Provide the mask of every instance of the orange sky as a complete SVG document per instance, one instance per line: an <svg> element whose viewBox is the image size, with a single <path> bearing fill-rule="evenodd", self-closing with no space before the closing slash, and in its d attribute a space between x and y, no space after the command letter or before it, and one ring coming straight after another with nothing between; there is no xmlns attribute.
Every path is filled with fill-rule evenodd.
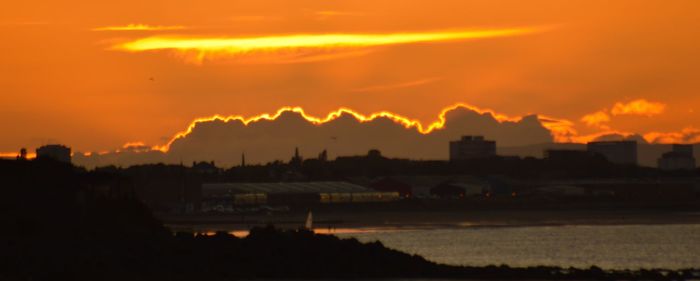
<svg viewBox="0 0 700 281"><path fill-rule="evenodd" d="M366 114L386 110L431 123L443 108L460 102L515 117L533 113L569 120L579 137L610 131L633 132L671 142L700 128L700 113L695 110L700 103L700 23L697 19L698 1L539 1L525 0L503 1L402 1L384 0L358 1L196 1L78 1L16 1L4 4L0 12L0 105L1 152L53 142L66 143L78 151L98 151L116 149L128 142L140 141L150 145L162 145L196 118L218 114L250 116L288 106L300 106L317 117L344 106ZM123 45L150 38L169 39L156 50L128 50ZM528 30L511 34L468 37L462 32L502 31L515 29ZM218 47L179 49L172 47L183 42L215 42ZM302 36L298 45L287 46Z"/></svg>

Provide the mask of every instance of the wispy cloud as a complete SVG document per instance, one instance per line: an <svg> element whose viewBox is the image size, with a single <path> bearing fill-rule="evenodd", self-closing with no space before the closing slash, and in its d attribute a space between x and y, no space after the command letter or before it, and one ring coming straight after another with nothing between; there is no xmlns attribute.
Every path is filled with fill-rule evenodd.
<svg viewBox="0 0 700 281"><path fill-rule="evenodd" d="M651 102L645 99L638 99L628 102L618 102L614 104L612 110L604 109L585 115L579 120L590 127L594 127L605 130L610 130L610 126L608 125L612 120L614 116L625 115L634 115L650 117L656 115L661 114L665 111L666 105L660 102Z"/></svg>
<svg viewBox="0 0 700 281"><path fill-rule="evenodd" d="M349 34L345 33L327 34L301 34L255 37L197 37L175 36L155 36L143 38L113 46L114 50L130 52L169 51L194 54L197 59L201 61L210 56L216 57L231 56L254 53L287 52L318 50L326 51L331 50L353 48L363 48L379 46L419 43L457 41L491 38L517 36L541 31L536 28L512 28L510 29L496 29L403 33L373 34Z"/></svg>
<svg viewBox="0 0 700 281"><path fill-rule="evenodd" d="M542 126L549 130L555 142L575 142L578 135L577 131L574 123L566 119L558 118L539 114L537 119L541 122Z"/></svg>
<svg viewBox="0 0 700 281"><path fill-rule="evenodd" d="M651 132L644 134L644 137L647 141L655 143L700 143L700 129L692 127L688 127L678 132Z"/></svg>
<svg viewBox="0 0 700 281"><path fill-rule="evenodd" d="M611 121L611 117L610 116L607 112L607 110L602 110L583 116L581 119L581 121L590 127L596 127L600 128L609 129L609 128L606 124L610 122Z"/></svg>
<svg viewBox="0 0 700 281"><path fill-rule="evenodd" d="M432 78L427 78L416 80L398 83L393 84L377 85L359 88L351 90L351 92L373 92L390 90L397 89L414 87L428 84L436 82L442 79L438 77L430 77Z"/></svg>
<svg viewBox="0 0 700 281"><path fill-rule="evenodd" d="M602 136L613 135L629 136L635 134L631 132L622 131L612 128L610 124L616 116L621 116L626 115L650 117L665 113L666 104L659 102L654 102L641 98L626 102L616 102L611 110L605 109L600 110L582 117L580 121L590 127L595 127L602 131L587 135L574 135L571 140L577 142L585 142L594 140ZM688 127L678 131L664 132L652 131L641 134L645 140L650 143L696 143L700 142L700 129L692 127Z"/></svg>
<svg viewBox="0 0 700 281"><path fill-rule="evenodd" d="M625 103L619 102L615 104L611 112L614 115L636 115L647 116L649 117L663 113L665 110L666 106L664 103L656 102L651 102L645 99L638 99Z"/></svg>
<svg viewBox="0 0 700 281"><path fill-rule="evenodd" d="M160 31L175 30L179 30L188 29L184 26L157 26L142 24L130 24L122 26L111 26L99 27L91 29L93 31Z"/></svg>
<svg viewBox="0 0 700 281"><path fill-rule="evenodd" d="M327 52L297 52L282 54L269 54L266 56L256 56L247 62L259 64L261 63L278 64L288 64L307 63L311 63L332 60L344 59L362 56L366 55L374 51L370 49L361 49L359 50L350 50ZM246 62L245 60L239 60L239 62Z"/></svg>

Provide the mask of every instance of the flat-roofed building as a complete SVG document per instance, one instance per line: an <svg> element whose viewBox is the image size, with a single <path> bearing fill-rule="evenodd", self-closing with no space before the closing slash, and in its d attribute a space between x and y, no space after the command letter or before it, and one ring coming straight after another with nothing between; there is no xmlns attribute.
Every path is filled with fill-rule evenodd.
<svg viewBox="0 0 700 281"><path fill-rule="evenodd" d="M496 155L496 141L485 140L483 136L463 136L459 141L451 141L449 144L450 161L454 161L489 158Z"/></svg>
<svg viewBox="0 0 700 281"><path fill-rule="evenodd" d="M693 153L693 145L677 144L672 145L672 151L664 153L661 158L658 159L658 168L664 170L692 170L696 168L696 160Z"/></svg>
<svg viewBox="0 0 700 281"><path fill-rule="evenodd" d="M611 163L627 165L634 165L638 164L637 141L599 141L597 142L590 142L586 145L589 152L598 154L603 156Z"/></svg>
<svg viewBox="0 0 700 281"><path fill-rule="evenodd" d="M58 161L67 163L71 163L71 148L63 145L54 144L50 145L45 145L40 147L36 149L36 159L52 159Z"/></svg>
<svg viewBox="0 0 700 281"><path fill-rule="evenodd" d="M568 162L569 161L578 161L590 159L592 155L591 152L585 150L565 149L548 149L544 151L544 158L554 161Z"/></svg>
<svg viewBox="0 0 700 281"><path fill-rule="evenodd" d="M264 183L206 183L202 184L203 209L210 208L214 205L236 206L243 205L309 205L321 203L350 203L383 202L395 201L400 199L399 192L382 192L346 182L332 182L286 182Z"/></svg>

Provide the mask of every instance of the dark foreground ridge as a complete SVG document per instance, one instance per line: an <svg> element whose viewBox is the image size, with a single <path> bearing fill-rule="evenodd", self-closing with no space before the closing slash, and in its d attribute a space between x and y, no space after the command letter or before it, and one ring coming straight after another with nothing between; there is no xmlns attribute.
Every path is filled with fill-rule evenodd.
<svg viewBox="0 0 700 281"><path fill-rule="evenodd" d="M25 243L9 248L15 259L4 260L2 280L227 280L250 279L315 279L438 278L492 280L685 280L698 278L699 271L690 269L675 271L657 269L632 271L624 270L611 271L593 267L586 269L547 267L511 268L507 266L463 267L436 264L416 255L411 255L384 247L380 242L361 243L354 239L340 239L331 235L321 235L305 230L280 230L270 226L263 228L252 228L248 237L239 238L223 232L212 235L194 235L190 233L178 233L173 236L138 241L114 237L107 240L53 241L62 244L50 246L40 240L36 248Z"/></svg>
<svg viewBox="0 0 700 281"><path fill-rule="evenodd" d="M370 278L442 278L496 280L675 280L699 279L700 271L692 269L676 271L665 270L609 271L594 267L587 269L548 267L512 268L506 266L466 267L441 265L428 261L421 257L386 248L378 242L364 244L354 239L341 239L334 236L316 234L306 230L281 230L273 227L253 228L247 237L241 238L224 233L209 235L170 232L127 190L117 193L106 193L100 188L105 182L128 185L129 179L107 174L89 173L71 166L52 162L30 161L0 161L0 175L5 181L0 199L2 225L7 228L0 233L0 280L200 280L275 279L347 279Z"/></svg>

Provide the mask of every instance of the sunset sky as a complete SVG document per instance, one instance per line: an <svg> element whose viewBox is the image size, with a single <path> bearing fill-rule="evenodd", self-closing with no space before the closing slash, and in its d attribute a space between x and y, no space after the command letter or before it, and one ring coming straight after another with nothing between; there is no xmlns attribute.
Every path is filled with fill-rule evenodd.
<svg viewBox="0 0 700 281"><path fill-rule="evenodd" d="M300 106L310 115L322 117L339 108L349 108L366 115L380 111L392 112L430 124L446 106L462 103L515 119L528 114L538 114L545 120L557 120L557 141L586 141L598 135L613 132L642 134L648 141L675 142L700 142L700 1L566 1L506 0L405 1L383 0L331 1L306 0L194 1L67 1L10 1L0 9L0 131L0 152L11 152L48 143L64 143L82 152L114 150L130 142L142 142L150 146L163 145L197 118L218 115L254 116L263 113L273 113L283 106Z"/></svg>

